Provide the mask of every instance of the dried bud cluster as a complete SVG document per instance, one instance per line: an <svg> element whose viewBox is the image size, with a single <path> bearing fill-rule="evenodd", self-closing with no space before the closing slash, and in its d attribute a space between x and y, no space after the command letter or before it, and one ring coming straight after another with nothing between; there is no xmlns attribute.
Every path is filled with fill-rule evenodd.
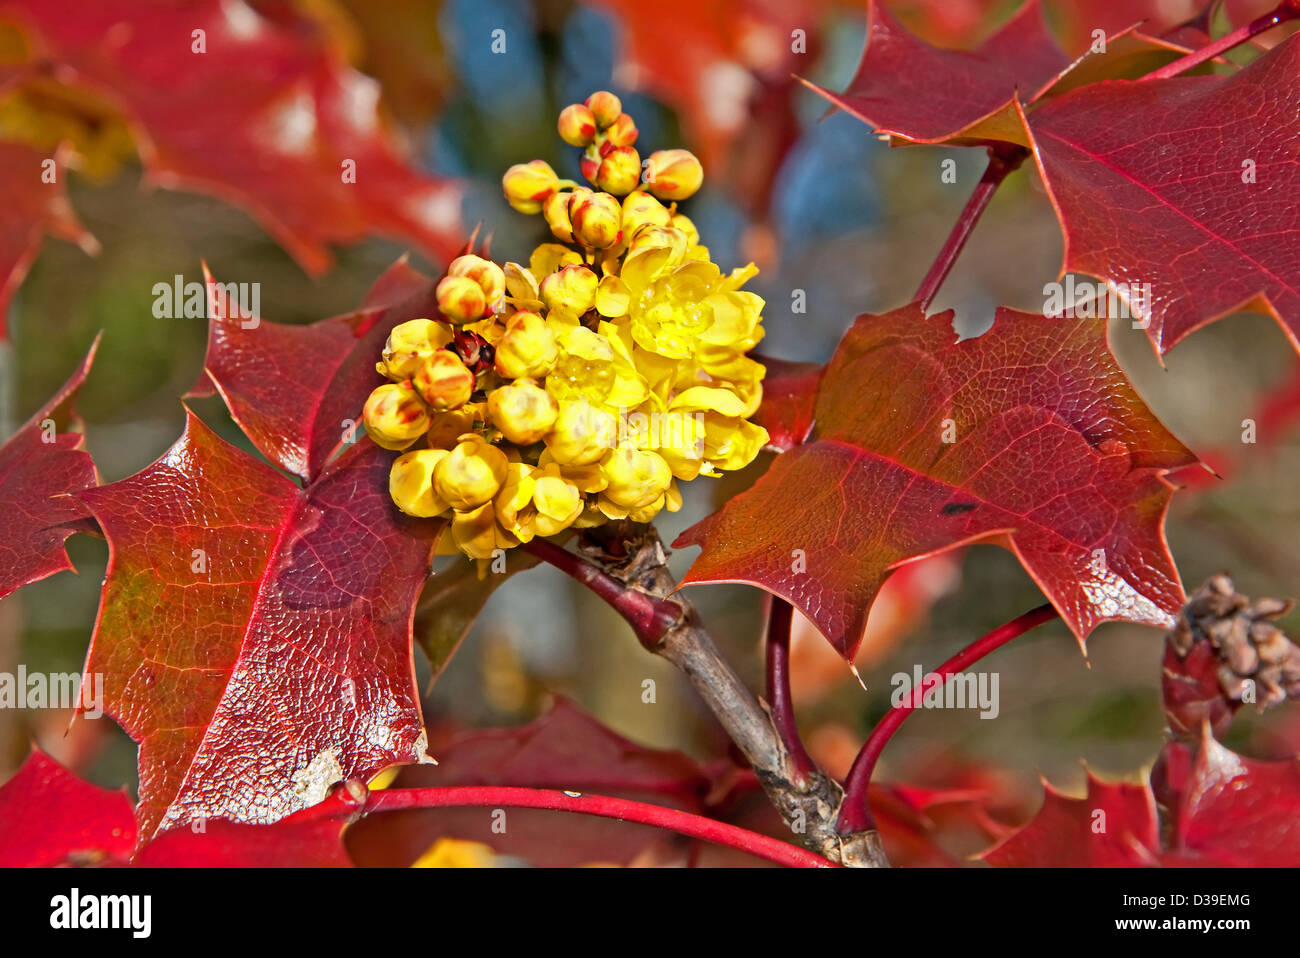
<svg viewBox="0 0 1300 958"><path fill-rule="evenodd" d="M1288 600L1264 598L1253 601L1236 592L1233 582L1227 575L1220 574L1211 578L1192 596L1174 628L1168 635L1169 643L1180 659L1186 659L1197 642L1208 642L1215 652L1218 662L1216 675L1219 689L1225 698L1236 703L1251 699L1248 693L1253 686L1258 706L1262 709L1291 697L1300 698L1300 650L1271 620L1288 613L1293 604Z"/></svg>
<svg viewBox="0 0 1300 958"><path fill-rule="evenodd" d="M505 195L515 210L543 216L558 242L537 246L526 266L467 255L455 259L436 289L440 318L412 320L393 328L376 369L391 381L374 390L363 411L366 430L379 445L401 452L390 473L390 494L401 510L417 517L450 516L450 527L440 547L481 559L534 538L623 518L648 523L662 508L674 511L682 505L678 482L747 466L767 441L767 431L749 421L761 402L764 366L745 355L762 338L762 298L740 289L756 272L752 264L724 275L711 260L694 224L675 207L701 187L704 170L684 149L654 152L643 166L635 147L637 128L617 97L603 90L561 112L558 129L565 142L584 150L580 166L595 190L561 179L540 159L511 167L502 180Z"/></svg>

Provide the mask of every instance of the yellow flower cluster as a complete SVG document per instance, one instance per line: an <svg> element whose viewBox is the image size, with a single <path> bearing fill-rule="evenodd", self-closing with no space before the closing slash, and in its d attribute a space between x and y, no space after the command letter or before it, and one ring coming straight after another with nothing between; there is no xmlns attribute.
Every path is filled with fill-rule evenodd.
<svg viewBox="0 0 1300 958"><path fill-rule="evenodd" d="M712 261L693 224L675 205L699 189L704 175L699 161L685 150L658 151L642 162L634 146L638 131L616 96L602 91L560 113L560 137L584 150L580 168L594 190L562 179L540 159L512 167L502 180L507 200L521 212L543 215L557 241L536 247L528 264L506 263L504 268L474 254L458 257L436 289L441 318L408 321L393 329L377 368L390 381L374 390L365 406L363 421L372 440L387 449L406 450L393 464L389 492L402 511L418 517L451 516L447 545L479 560L529 540L618 519L648 522L663 509L680 509L679 481L745 467L768 441L766 430L748 420L761 404L764 366L746 355L762 337L762 298L739 288L757 272L753 264L724 275Z"/></svg>

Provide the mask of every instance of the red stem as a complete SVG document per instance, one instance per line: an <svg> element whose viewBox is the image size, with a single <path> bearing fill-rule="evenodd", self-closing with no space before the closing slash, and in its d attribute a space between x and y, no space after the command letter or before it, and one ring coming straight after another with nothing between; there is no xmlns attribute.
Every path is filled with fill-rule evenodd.
<svg viewBox="0 0 1300 958"><path fill-rule="evenodd" d="M776 863L791 867L841 867L827 859L797 846L702 816L668 807L607 796L585 795L557 790L519 787L466 786L384 790L371 793L366 808L367 813L420 808L479 806L536 808L586 814L659 827L692 837L743 851Z"/></svg>
<svg viewBox="0 0 1300 958"><path fill-rule="evenodd" d="M880 755L888 741L914 709L922 694L921 689L913 689L912 700L891 708L872 730L857 756L845 781L845 798L838 824L839 831L845 834L861 830L863 821L870 821L867 800L868 787ZM1056 610L1048 603L1031 610L993 630L959 652L938 668L941 688L952 675L961 672L991 652L1033 628L1058 616Z"/></svg>
<svg viewBox="0 0 1300 958"><path fill-rule="evenodd" d="M927 309L943 283L997 189L1008 174L1018 168L1028 155L1028 150L1012 144L1000 143L988 147L989 161L985 171L954 226L932 266L920 285L913 299Z"/></svg>
<svg viewBox="0 0 1300 958"><path fill-rule="evenodd" d="M627 619L643 645L652 649L658 644L667 630L677 623L680 617L680 609L671 603L662 601L641 591L630 589L623 583L584 558L545 539L535 538L525 545L525 549L568 575L588 588Z"/></svg>
<svg viewBox="0 0 1300 958"><path fill-rule="evenodd" d="M1274 10L1259 17L1207 46L1192 52L1142 77L1141 80L1165 79L1181 74L1229 50L1282 23L1300 16L1300 0L1283 0Z"/></svg>
<svg viewBox="0 0 1300 958"><path fill-rule="evenodd" d="M798 731L791 692L789 662L791 629L793 610L791 604L781 597L773 595L770 602L766 644L766 663L767 695L773 722L789 753L797 771L805 775L812 773L816 767L806 750Z"/></svg>

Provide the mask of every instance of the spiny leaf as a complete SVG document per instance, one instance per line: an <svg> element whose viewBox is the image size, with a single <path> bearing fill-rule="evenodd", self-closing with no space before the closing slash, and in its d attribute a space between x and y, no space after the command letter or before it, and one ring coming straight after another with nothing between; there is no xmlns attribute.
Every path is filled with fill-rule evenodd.
<svg viewBox="0 0 1300 958"><path fill-rule="evenodd" d="M436 260L448 259L462 243L456 186L407 165L380 124L377 83L347 66L305 23L283 24L264 17L245 3L204 0L186 4L89 0L50 4L37 0L2 0L0 16L18 23L43 61L64 83L96 93L117 106L130 122L151 183L211 193L245 207L310 272L319 273L331 264L330 246L380 234L412 241ZM38 180L23 180L24 188L36 191Z"/></svg>
<svg viewBox="0 0 1300 958"><path fill-rule="evenodd" d="M1296 163L1295 144L1300 137L1300 38L1294 35L1235 75L1092 84L1043 105L1028 117L1036 155L1067 240L1063 270L1081 271L1113 282L1130 291L1150 291L1134 308L1160 354L1197 329L1228 313L1246 309L1274 316L1300 349L1300 223L1295 214L1295 198L1300 191L1300 164Z"/></svg>
<svg viewBox="0 0 1300 958"><path fill-rule="evenodd" d="M157 831L211 817L266 824L322 800L329 786L343 779L366 779L391 763L426 761L425 740L411 662L411 617L441 523L413 521L397 512L386 491L391 455L364 441L340 456L305 490L222 440L190 413L184 435L161 459L132 477L81 494L106 534L110 548L108 575L86 671L103 674L105 707L140 744L140 840L149 841Z"/></svg>
<svg viewBox="0 0 1300 958"><path fill-rule="evenodd" d="M19 587L72 567L63 544L73 531L72 524L88 516L86 508L71 495L97 485L96 471L80 432L69 431L70 426L80 429L80 420L72 411L72 399L91 368L99 338L62 388L0 447L0 599Z"/></svg>
<svg viewBox="0 0 1300 958"><path fill-rule="evenodd" d="M1172 491L1163 474L1196 459L1143 405L1109 352L1104 324L1094 320L1059 320L999 308L992 331L974 339L955 341L949 312L927 318L916 304L880 316L864 315L853 325L821 378L812 440L778 457L767 474L715 514L683 533L675 545L704 547L683 582L752 582L789 600L803 611L845 657L855 655L875 593L890 570L901 563L962 544L995 543L1012 550L1081 640L1099 623L1113 618L1168 627L1184 598L1163 534L1163 517Z"/></svg>

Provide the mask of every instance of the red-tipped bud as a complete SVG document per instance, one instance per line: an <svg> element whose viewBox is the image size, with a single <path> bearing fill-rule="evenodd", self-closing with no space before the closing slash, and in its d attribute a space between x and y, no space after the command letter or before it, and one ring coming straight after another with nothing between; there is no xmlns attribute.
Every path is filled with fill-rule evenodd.
<svg viewBox="0 0 1300 958"><path fill-rule="evenodd" d="M596 134L596 120L591 110L585 104L573 104L568 106L560 113L557 126L561 138L568 144L578 147L585 147L591 143Z"/></svg>
<svg viewBox="0 0 1300 958"><path fill-rule="evenodd" d="M540 211L542 202L558 189L558 176L550 165L541 160L534 160L527 163L515 165L509 168L503 177L503 189L507 200L514 209L527 214L534 214Z"/></svg>
<svg viewBox="0 0 1300 958"><path fill-rule="evenodd" d="M591 112L599 129L603 130L615 123L618 117L622 112L622 105L620 99L615 95L607 91L597 91L587 98L585 105Z"/></svg>
<svg viewBox="0 0 1300 958"><path fill-rule="evenodd" d="M618 147L608 152L597 168L595 184L598 188L615 196L624 196L636 189L639 184L641 173L641 163L639 154L633 147Z"/></svg>
<svg viewBox="0 0 1300 958"><path fill-rule="evenodd" d="M646 186L660 200L679 201L689 198L700 188L704 176L702 164L691 152L680 149L653 152L646 161Z"/></svg>

